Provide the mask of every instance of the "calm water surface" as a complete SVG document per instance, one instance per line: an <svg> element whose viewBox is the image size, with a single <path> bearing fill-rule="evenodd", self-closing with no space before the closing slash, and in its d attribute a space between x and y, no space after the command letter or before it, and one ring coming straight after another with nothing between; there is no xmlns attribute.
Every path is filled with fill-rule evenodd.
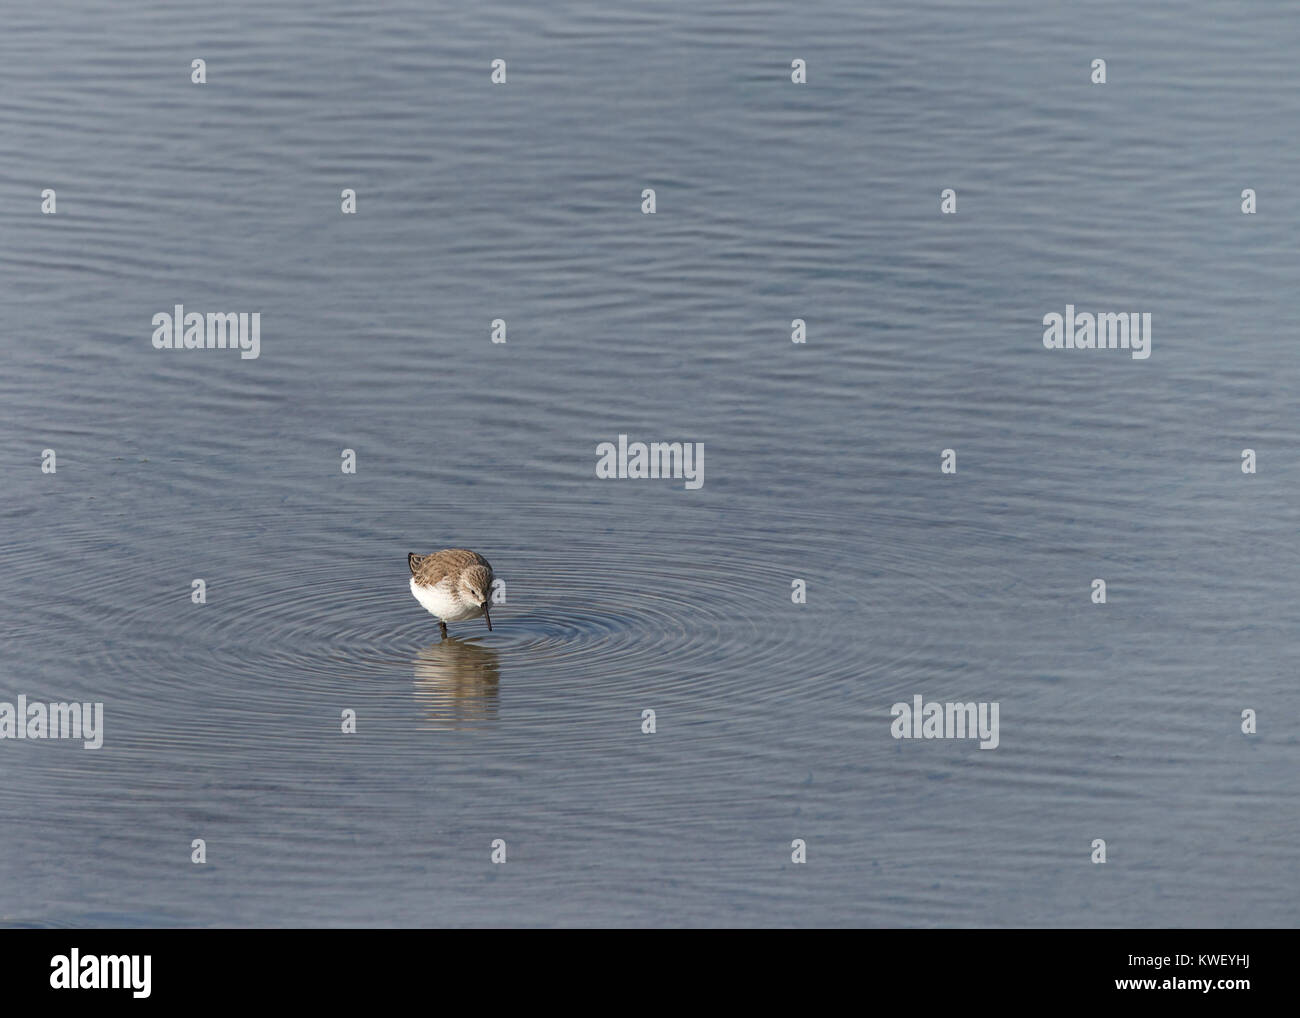
<svg viewBox="0 0 1300 1018"><path fill-rule="evenodd" d="M1227 16L1218 5L897 4L92 4L81 0L8 13L0 47L0 699L103 701L105 744L0 741L0 924L1294 926L1300 902L1298 441L1295 318L1300 19L1283 9ZM406 552L475 547L507 582L507 602L445 643L407 589ZM1041 318L1065 306L1153 313L1153 357L1043 350ZM151 318L174 306L262 313L261 357L153 350ZM890 705L913 698L1000 702L1000 747L890 738ZM705 483L596 480L594 447L618 436L705 443ZM1087 84L1094 56L1109 60L1108 85ZM942 188L958 189L959 215L938 214ZM505 88L487 80L494 57L509 61ZM941 449L957 449L958 474L939 474ZM1258 190L1259 214L1239 212L1243 187ZM1104 608L1088 601L1094 576L1110 585ZM43 188L57 189L57 215L38 214ZM808 60L809 84L789 83L793 58ZM189 84L192 58L207 60L208 84ZM492 318L508 321L507 344L487 341ZM657 189L658 213L640 215L642 188ZM508 842L507 866L488 862L492 839ZM794 317L808 320L808 344L789 343ZM1109 863L1089 863L1092 839L1107 840ZM808 865L790 864L792 839L808 842ZM1246 707L1259 712L1259 734L1239 733ZM358 215L338 211L346 187L358 191ZM1244 447L1260 457L1255 477L1238 469ZM791 604L791 579L807 581L808 604ZM190 863L192 839L206 839L208 864Z"/></svg>

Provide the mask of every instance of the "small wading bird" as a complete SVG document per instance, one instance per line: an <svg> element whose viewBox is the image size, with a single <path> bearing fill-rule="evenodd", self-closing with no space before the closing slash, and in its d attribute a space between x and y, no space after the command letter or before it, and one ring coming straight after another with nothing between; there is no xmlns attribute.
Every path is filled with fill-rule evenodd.
<svg viewBox="0 0 1300 1018"><path fill-rule="evenodd" d="M411 573L410 590L421 605L438 618L442 637L448 638L447 623L483 617L492 631L489 609L493 572L487 560L475 552L464 549L444 549L428 555L408 554L408 566Z"/></svg>

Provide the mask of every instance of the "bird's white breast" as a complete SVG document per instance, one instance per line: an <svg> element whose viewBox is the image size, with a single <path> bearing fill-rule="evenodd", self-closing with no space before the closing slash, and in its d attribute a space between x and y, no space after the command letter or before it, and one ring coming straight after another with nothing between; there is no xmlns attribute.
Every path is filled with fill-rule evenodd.
<svg viewBox="0 0 1300 1018"><path fill-rule="evenodd" d="M421 586L413 576L410 581L410 588L416 599L431 613L444 621L460 621L481 616L482 610L478 605L466 599L461 598L449 579L445 578L434 586Z"/></svg>

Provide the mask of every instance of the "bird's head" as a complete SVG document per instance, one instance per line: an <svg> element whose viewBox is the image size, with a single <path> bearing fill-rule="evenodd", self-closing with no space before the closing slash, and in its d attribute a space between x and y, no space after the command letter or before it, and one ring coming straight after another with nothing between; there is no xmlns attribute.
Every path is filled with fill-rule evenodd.
<svg viewBox="0 0 1300 1018"><path fill-rule="evenodd" d="M479 565L467 567L461 574L459 585L459 593L462 598L480 607L490 631L492 627L489 611L489 604L493 575L489 567Z"/></svg>

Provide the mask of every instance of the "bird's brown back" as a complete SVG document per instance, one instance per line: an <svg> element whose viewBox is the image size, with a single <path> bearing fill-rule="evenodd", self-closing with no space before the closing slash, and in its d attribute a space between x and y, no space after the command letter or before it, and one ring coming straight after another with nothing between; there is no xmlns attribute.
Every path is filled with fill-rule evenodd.
<svg viewBox="0 0 1300 1018"><path fill-rule="evenodd" d="M422 586L434 586L449 575L455 574L471 566L480 565L491 571L490 563L478 553L465 549L444 549L428 555L408 554L408 566L417 583Z"/></svg>

